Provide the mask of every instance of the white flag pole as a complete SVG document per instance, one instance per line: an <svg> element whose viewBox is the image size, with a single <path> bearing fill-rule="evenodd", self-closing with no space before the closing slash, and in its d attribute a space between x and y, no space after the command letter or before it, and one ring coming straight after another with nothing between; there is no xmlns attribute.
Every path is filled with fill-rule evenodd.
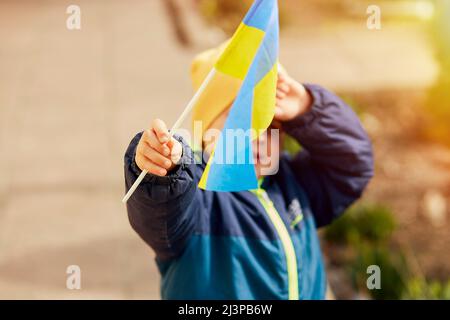
<svg viewBox="0 0 450 320"><path fill-rule="evenodd" d="M188 116L209 84L216 73L215 67L213 68L205 79L200 87L175 123L170 131L170 134L172 137L176 130L181 126ZM122 201L125 205L144 179L148 172L147 170L144 170L137 179L123 199Z"/></svg>

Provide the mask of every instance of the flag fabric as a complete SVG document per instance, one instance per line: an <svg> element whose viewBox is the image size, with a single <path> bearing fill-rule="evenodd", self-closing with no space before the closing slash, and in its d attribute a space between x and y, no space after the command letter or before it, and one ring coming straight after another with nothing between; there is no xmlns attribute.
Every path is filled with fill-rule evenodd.
<svg viewBox="0 0 450 320"><path fill-rule="evenodd" d="M269 127L274 117L278 68L279 40L279 17L277 0L256 0L215 66L213 82L234 83L238 82L240 86L235 100L229 112L225 125L206 166L204 173L198 186L205 190L231 192L258 189L258 182L253 157L253 149L252 142L256 137L253 133L261 133Z"/></svg>

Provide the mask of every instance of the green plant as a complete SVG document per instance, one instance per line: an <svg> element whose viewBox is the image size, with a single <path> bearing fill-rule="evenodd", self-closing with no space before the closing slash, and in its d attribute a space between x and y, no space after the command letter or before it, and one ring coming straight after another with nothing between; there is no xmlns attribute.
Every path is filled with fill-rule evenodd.
<svg viewBox="0 0 450 320"><path fill-rule="evenodd" d="M368 204L362 204L354 206L350 209L340 218L325 230L325 237L327 241L335 243L346 244L356 244L364 241L374 243L379 243L387 241L394 230L396 225L394 217L391 211L384 206Z"/></svg>
<svg viewBox="0 0 450 320"><path fill-rule="evenodd" d="M450 299L450 279L446 282L432 281L427 281L423 277L411 272L408 261L401 247L393 246L391 242L391 236L397 226L392 212L384 206L371 204L358 204L349 209L342 217L325 230L325 238L329 243L338 244L345 249L346 258L342 259L342 251L339 258L333 262L347 265L345 268L355 289L359 292L363 292L369 295L374 299ZM381 273L381 288L371 290L367 289L368 272L368 266L379 266Z"/></svg>
<svg viewBox="0 0 450 320"><path fill-rule="evenodd" d="M325 238L329 243L338 244L346 248L346 259L339 258L339 263L347 265L346 269L352 281L353 287L360 292L364 292L375 299L399 299L403 296L407 282L410 277L410 273L407 261L401 249L391 245L391 236L397 226L392 211L387 207L376 204L363 204L354 205L339 219L325 230ZM373 265L378 266L381 271L381 289L368 290L366 282L368 278L367 268Z"/></svg>
<svg viewBox="0 0 450 320"><path fill-rule="evenodd" d="M401 299L405 288L405 284L410 275L410 273L405 256L400 252L393 251L387 246L362 243L357 246L357 253L355 258L349 267L349 271L354 287L361 291L366 291L372 298L381 300L384 299ZM378 266L381 271L381 289L368 290L366 282L368 278L367 267L374 265Z"/></svg>
<svg viewBox="0 0 450 320"><path fill-rule="evenodd" d="M438 281L427 281L422 278L412 278L407 283L405 292L403 294L402 298L405 299L423 300L424 299L441 299L450 300L450 279L446 283L442 283Z"/></svg>

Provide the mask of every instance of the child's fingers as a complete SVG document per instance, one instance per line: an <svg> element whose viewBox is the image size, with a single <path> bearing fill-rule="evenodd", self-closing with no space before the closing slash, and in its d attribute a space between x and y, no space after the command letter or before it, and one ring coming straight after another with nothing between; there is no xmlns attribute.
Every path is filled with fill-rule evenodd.
<svg viewBox="0 0 450 320"><path fill-rule="evenodd" d="M282 81L285 81L287 77L287 73L283 68L279 68L278 73L278 79Z"/></svg>
<svg viewBox="0 0 450 320"><path fill-rule="evenodd" d="M278 83L277 86L277 91L284 92L282 93L288 94L290 92L290 88L289 84L282 82L284 83Z"/></svg>
<svg viewBox="0 0 450 320"><path fill-rule="evenodd" d="M278 78L277 83L277 88L281 85L287 84L286 83L286 81L284 79L280 78Z"/></svg>
<svg viewBox="0 0 450 320"><path fill-rule="evenodd" d="M275 120L282 120L284 117L285 113L283 109L278 106L276 106L275 111Z"/></svg>
<svg viewBox="0 0 450 320"><path fill-rule="evenodd" d="M282 99L286 98L287 94L284 92L280 90L277 90L276 95L277 99Z"/></svg>
<svg viewBox="0 0 450 320"><path fill-rule="evenodd" d="M170 154L171 160L174 164L178 164L182 156L183 150L182 146L180 142L173 138L166 144L170 147L171 151L171 156Z"/></svg>
<svg viewBox="0 0 450 320"><path fill-rule="evenodd" d="M160 143L163 144L167 143L170 139L170 135L166 125L163 121L159 119L155 119L152 124L152 127L156 134Z"/></svg>
<svg viewBox="0 0 450 320"><path fill-rule="evenodd" d="M278 83L284 84L288 84L289 85L291 79L287 73L285 71L279 70L278 75Z"/></svg>
<svg viewBox="0 0 450 320"><path fill-rule="evenodd" d="M284 110L286 106L285 100L283 99L277 98L276 101L275 106L276 104L276 108L280 108L280 109Z"/></svg>
<svg viewBox="0 0 450 320"><path fill-rule="evenodd" d="M140 155L136 155L136 162L141 170L145 170L152 174L159 176L166 176L168 172L166 169L161 167L154 163L150 160L143 156L144 155L138 154Z"/></svg>
<svg viewBox="0 0 450 320"><path fill-rule="evenodd" d="M168 157L170 154L170 148L165 144L161 144L160 141L153 130L146 130L144 133L143 138L148 145L152 148L157 151L164 156Z"/></svg>
<svg viewBox="0 0 450 320"><path fill-rule="evenodd" d="M275 113L274 120L282 122L289 120L290 120L290 116L286 109L281 106L277 105L275 109Z"/></svg>
<svg viewBox="0 0 450 320"><path fill-rule="evenodd" d="M153 149L149 146L146 144L140 144L137 149L137 153L141 153L140 154L160 167L165 169L169 169L172 165L172 161L162 155L157 151Z"/></svg>

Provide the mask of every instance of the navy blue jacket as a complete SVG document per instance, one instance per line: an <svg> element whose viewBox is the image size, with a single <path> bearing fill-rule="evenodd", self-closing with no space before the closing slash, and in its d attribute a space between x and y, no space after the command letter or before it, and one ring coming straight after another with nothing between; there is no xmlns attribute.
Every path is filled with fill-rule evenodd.
<svg viewBox="0 0 450 320"><path fill-rule="evenodd" d="M156 253L156 262L162 275L161 292L163 299L324 299L326 290L326 278L316 228L327 225L342 214L360 196L373 175L373 156L371 143L354 112L337 96L316 85L306 85L314 100L312 111L283 125L283 129L303 146L303 150L294 157L282 155L279 172L274 176L266 177L258 190L230 193L222 193L200 190L197 186L206 164L194 164L193 152L181 138L184 148L183 157L179 166L166 177L148 175L127 204L129 219L132 227ZM134 160L136 147L142 134L138 134L132 141L125 155L125 177L127 191L141 173Z"/></svg>

